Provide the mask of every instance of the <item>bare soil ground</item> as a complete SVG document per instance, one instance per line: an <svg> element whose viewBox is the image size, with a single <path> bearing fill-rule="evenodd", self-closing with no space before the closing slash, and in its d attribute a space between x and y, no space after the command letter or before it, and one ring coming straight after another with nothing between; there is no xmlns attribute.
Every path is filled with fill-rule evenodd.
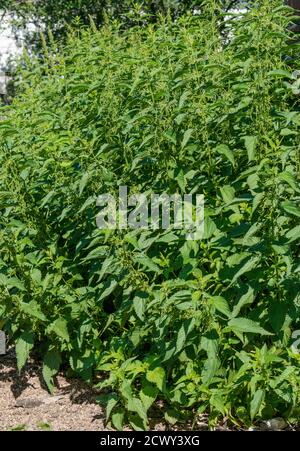
<svg viewBox="0 0 300 451"><path fill-rule="evenodd" d="M41 363L31 359L19 375L14 349L10 348L6 355L0 355L0 431L20 430L33 431L45 430L58 431L104 431L113 430L105 425L105 412L96 401L98 393L82 381L77 379L68 379L61 373L56 379L56 389L54 395L50 396L43 381ZM170 429L168 425L162 423L161 419L151 420L151 430L163 430ZM191 425L186 425L182 428L190 429ZM202 423L202 427L207 428L207 424Z"/></svg>
<svg viewBox="0 0 300 451"><path fill-rule="evenodd" d="M0 355L0 431L16 430L37 431L41 430L64 431L105 431L112 430L105 425L105 412L96 401L98 393L82 381L75 379L68 379L61 373L56 379L56 389L54 396L50 396L43 382L41 364L33 359L29 360L22 372L19 375L14 349L10 348L5 356ZM162 412L150 422L150 429L158 431L169 430L192 430L192 424L185 424L172 428L161 420ZM206 417L202 416L197 425L198 430L208 429ZM164 411L164 405L160 409Z"/></svg>
<svg viewBox="0 0 300 451"><path fill-rule="evenodd" d="M104 413L100 406L95 402L96 394L93 390L81 381L73 379L69 380L62 376L58 375L55 396L51 397L45 388L42 378L40 365L33 361L29 362L19 376L14 352L11 348L6 356L0 356L0 430L36 430L73 431L93 431L106 430Z"/></svg>

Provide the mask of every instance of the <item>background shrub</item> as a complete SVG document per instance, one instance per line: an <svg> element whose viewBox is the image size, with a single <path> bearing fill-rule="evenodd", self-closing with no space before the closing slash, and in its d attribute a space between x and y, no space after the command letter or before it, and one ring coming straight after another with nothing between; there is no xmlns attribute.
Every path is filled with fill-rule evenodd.
<svg viewBox="0 0 300 451"><path fill-rule="evenodd" d="M71 36L64 52L57 55L54 49L45 48L43 63L24 58L19 93L12 106L2 109L1 133L0 224L0 324L16 344L19 369L23 366L33 346L43 357L43 374L50 390L62 362L91 383L95 373L105 376L101 386L108 391L101 401L107 403L107 415L118 429L128 422L136 429L147 427L147 418L158 399L163 400L166 419L172 423L208 410L212 425L219 416L229 415L232 420L249 424L254 419L279 415L297 419L299 396L299 356L291 350L292 332L299 328L299 128L300 122L299 105L298 45L288 45L289 11L277 0L256 2L246 15L231 16L227 23L230 40L224 43L220 35L216 1L209 0L201 16L187 16L174 23L164 18L158 27L133 28L121 34L117 23L107 24L100 32L93 28ZM100 193L117 192L120 185L128 185L131 192L204 193L206 200L205 238L200 241L186 241L179 231L103 231L96 228L96 198Z"/></svg>

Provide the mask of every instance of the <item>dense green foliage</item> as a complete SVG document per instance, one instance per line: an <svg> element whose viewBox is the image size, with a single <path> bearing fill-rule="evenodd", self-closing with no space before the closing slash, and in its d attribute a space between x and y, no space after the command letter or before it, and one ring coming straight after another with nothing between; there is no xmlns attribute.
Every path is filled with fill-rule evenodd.
<svg viewBox="0 0 300 451"><path fill-rule="evenodd" d="M175 24L163 19L158 27L133 28L121 34L116 24L84 31L78 36L71 36L64 53L57 56L49 47L42 62L25 61L19 94L11 107L2 108L0 162L1 166L0 187L0 324L15 342L20 370L33 347L43 356L45 381L52 390L54 377L62 364L92 383L98 374L107 393L101 400L107 403L107 415L118 429L128 422L135 428L145 428L158 399L164 402L166 420L172 423L207 410L212 425L221 415L248 424L258 418L279 415L299 419L300 383L299 355L292 350L292 333L300 327L299 266L299 163L300 112L299 107L299 45L288 45L288 11L279 0L258 1L248 13L228 21L232 38L225 46L220 36L216 1L208 0L201 16L180 18ZM129 185L131 192L204 193L206 201L205 237L200 241L187 241L180 231L123 230L98 230L96 226L96 198L100 193L117 192L119 185Z"/></svg>

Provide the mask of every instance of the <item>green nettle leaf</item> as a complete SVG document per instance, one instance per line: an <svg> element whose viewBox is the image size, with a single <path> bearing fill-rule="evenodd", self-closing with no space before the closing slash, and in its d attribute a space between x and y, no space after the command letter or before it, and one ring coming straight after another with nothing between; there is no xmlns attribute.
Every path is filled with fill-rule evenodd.
<svg viewBox="0 0 300 451"><path fill-rule="evenodd" d="M207 358L204 363L203 369L201 374L202 378L202 382L205 384L209 384L213 379L216 373L219 368L221 363L218 354L218 341L216 338L206 337L202 337L201 342L201 346L207 353Z"/></svg>
<svg viewBox="0 0 300 451"><path fill-rule="evenodd" d="M0 285L3 286L8 286L8 284L9 278L5 276L6 275L0 273Z"/></svg>
<svg viewBox="0 0 300 451"><path fill-rule="evenodd" d="M0 285L5 285L8 289L12 288L16 288L21 291L26 291L26 289L24 285L19 279L15 277L9 278L7 277L3 274L1 274L0 277Z"/></svg>
<svg viewBox="0 0 300 451"><path fill-rule="evenodd" d="M101 301L106 298L113 293L115 289L116 289L118 285L117 281L112 279L107 283L104 285L104 289L99 298L99 301Z"/></svg>
<svg viewBox="0 0 300 451"><path fill-rule="evenodd" d="M96 197L92 196L90 196L83 204L79 210L78 211L79 215L81 213L89 207L89 206L94 205L95 205L96 201Z"/></svg>
<svg viewBox="0 0 300 451"><path fill-rule="evenodd" d="M258 141L257 136L246 136L245 138L244 136L246 150L247 150L248 157L248 161L250 162L254 160L256 155L256 151L257 143Z"/></svg>
<svg viewBox="0 0 300 451"><path fill-rule="evenodd" d="M298 192L300 191L299 187L299 183L297 183L295 176L290 172L287 171L280 173L278 176L279 179L287 183L293 190Z"/></svg>
<svg viewBox="0 0 300 451"><path fill-rule="evenodd" d="M163 392L165 389L165 383L166 379L165 370L161 367L156 367L156 368L152 370L148 370L146 374L146 379L150 382L156 385L161 392Z"/></svg>
<svg viewBox="0 0 300 451"><path fill-rule="evenodd" d="M237 316L240 312L241 310L244 306L252 304L255 298L255 293L253 288L251 287L249 287L247 292L243 295L242 295L237 304L238 305L235 305L232 312L232 316L233 318Z"/></svg>
<svg viewBox="0 0 300 451"><path fill-rule="evenodd" d="M53 190L51 190L42 200L40 206L40 208L42 208L50 202L56 194L57 193Z"/></svg>
<svg viewBox="0 0 300 451"><path fill-rule="evenodd" d="M180 97L178 105L178 109L181 110L184 106L186 102L187 98L188 100L189 93L188 91L184 91Z"/></svg>
<svg viewBox="0 0 300 451"><path fill-rule="evenodd" d="M263 328L257 323L249 319L240 317L239 317L231 319L228 323L228 327L235 332L247 333L251 333L263 335L274 335Z"/></svg>
<svg viewBox="0 0 300 451"><path fill-rule="evenodd" d="M147 422L147 414L146 410L143 405L141 400L137 398L133 397L134 398L129 399L127 403L127 409L131 412L137 413L140 418L144 421Z"/></svg>
<svg viewBox="0 0 300 451"><path fill-rule="evenodd" d="M184 149L188 143L189 142L194 130L192 129L187 129L189 130L185 131L183 139L181 144L181 148Z"/></svg>
<svg viewBox="0 0 300 451"><path fill-rule="evenodd" d="M270 323L273 329L277 334L281 331L284 324L286 320L287 314L287 306L283 304L275 302L274 303L270 305L268 310L269 318Z"/></svg>
<svg viewBox="0 0 300 451"><path fill-rule="evenodd" d="M52 347L45 355L43 363L43 369L42 371L43 377L50 392L52 393L54 388L53 379L54 376L58 373L61 363L61 355L59 351L53 348Z"/></svg>
<svg viewBox="0 0 300 451"><path fill-rule="evenodd" d="M148 256L144 255L138 255L134 257L134 259L135 261L140 264L146 268L150 271L157 273L161 273L161 270L158 265L153 262Z"/></svg>
<svg viewBox="0 0 300 451"><path fill-rule="evenodd" d="M231 285L232 285L244 274L252 270L257 266L260 261L260 257L258 256L254 257L248 257L245 262L237 272L234 276L230 284Z"/></svg>
<svg viewBox="0 0 300 451"><path fill-rule="evenodd" d="M194 327L195 323L195 319L191 317L191 319L184 321L178 332L176 343L176 352L180 352L185 346L187 341L188 335L190 334Z"/></svg>
<svg viewBox="0 0 300 451"><path fill-rule="evenodd" d="M82 178L79 185L79 194L80 196L83 192L89 180L91 175L89 173L85 173L82 177Z"/></svg>
<svg viewBox="0 0 300 451"><path fill-rule="evenodd" d="M220 189L222 197L226 205L227 204L228 204L233 201L233 200L235 196L235 191L233 187L231 186L227 185L220 188Z"/></svg>
<svg viewBox="0 0 300 451"><path fill-rule="evenodd" d="M36 318L44 322L48 320L47 319L46 317L42 312L40 306L38 305L36 301L32 301L28 303L21 302L21 310L26 314L31 317Z"/></svg>
<svg viewBox="0 0 300 451"><path fill-rule="evenodd" d="M290 242L294 242L292 241L299 240L300 238L300 225L299 225L295 227L288 232L286 233L286 237L289 241Z"/></svg>
<svg viewBox="0 0 300 451"><path fill-rule="evenodd" d="M261 409L264 401L265 395L265 390L261 389L258 389L254 394L251 400L250 407L250 414L251 420L253 420L259 412Z"/></svg>
<svg viewBox="0 0 300 451"><path fill-rule="evenodd" d="M220 360L216 354L210 353L208 358L204 363L203 369L202 372L202 382L205 384L209 384L212 380L220 366L221 363Z"/></svg>
<svg viewBox="0 0 300 451"><path fill-rule="evenodd" d="M144 407L146 411L153 405L156 399L159 392L158 388L152 385L148 384L143 386L140 392L140 398Z"/></svg>
<svg viewBox="0 0 300 451"><path fill-rule="evenodd" d="M123 429L124 424L125 412L124 411L120 411L112 414L111 420L112 424L118 431L122 431Z"/></svg>
<svg viewBox="0 0 300 451"><path fill-rule="evenodd" d="M177 115L175 119L173 120L175 121L177 125L181 125L184 120L186 117L186 113L182 113L178 115Z"/></svg>
<svg viewBox="0 0 300 451"><path fill-rule="evenodd" d="M233 155L233 153L227 145L221 144L222 145L218 145L215 150L220 154L223 155L229 160L233 167L235 163L234 153Z"/></svg>
<svg viewBox="0 0 300 451"><path fill-rule="evenodd" d="M220 296L214 296L209 298L212 305L215 309L219 311L229 318L231 315L230 309L228 303L225 298L224 298Z"/></svg>
<svg viewBox="0 0 300 451"><path fill-rule="evenodd" d="M147 424L146 420L142 419L138 414L128 414L127 417L128 415L129 422L132 427L135 431L143 431L147 430Z"/></svg>
<svg viewBox="0 0 300 451"><path fill-rule="evenodd" d="M108 420L111 416L111 414L114 408L118 403L119 401L119 397L117 394L113 393L112 393L108 395L106 407L106 418L107 422Z"/></svg>
<svg viewBox="0 0 300 451"><path fill-rule="evenodd" d="M31 351L34 345L34 335L32 332L26 331L22 333L22 334L16 342L16 346L17 366L20 373L22 369L25 365Z"/></svg>
<svg viewBox="0 0 300 451"><path fill-rule="evenodd" d="M221 393L213 393L212 397L210 399L210 406L217 410L216 411L220 413L224 416L226 415L226 408L224 402L223 395L222 397Z"/></svg>
<svg viewBox="0 0 300 451"><path fill-rule="evenodd" d="M165 413L165 419L169 424L174 425L178 422L182 421L182 417L181 412L174 409L168 409Z"/></svg>
<svg viewBox="0 0 300 451"><path fill-rule="evenodd" d="M217 230L217 227L215 223L211 218L206 216L204 220L204 234L203 239L208 239L212 237Z"/></svg>
<svg viewBox="0 0 300 451"><path fill-rule="evenodd" d="M265 197L265 193L263 192L261 192L254 196L253 200L252 211L252 216L256 210L260 205L262 201L263 201Z"/></svg>
<svg viewBox="0 0 300 451"><path fill-rule="evenodd" d="M141 321L144 321L144 316L145 314L148 297L148 294L146 293L141 292L137 293L133 300L133 303L136 314Z"/></svg>
<svg viewBox="0 0 300 451"><path fill-rule="evenodd" d="M31 274L31 276L32 280L38 284L39 285L41 284L42 276L41 271L37 269L34 269Z"/></svg>
<svg viewBox="0 0 300 451"><path fill-rule="evenodd" d="M47 332L53 332L58 336L63 339L67 341L69 341L69 335L68 331L67 322L64 318L61 317L56 320L47 328Z"/></svg>
<svg viewBox="0 0 300 451"><path fill-rule="evenodd" d="M187 184L183 170L180 170L177 176L176 175L176 179L180 188L184 193Z"/></svg>
<svg viewBox="0 0 300 451"><path fill-rule="evenodd" d="M287 70L280 69L276 69L276 70L269 71L267 75L275 77L283 78L287 78L292 79L294 78L292 74Z"/></svg>
<svg viewBox="0 0 300 451"><path fill-rule="evenodd" d="M288 201L284 201L286 202L282 202L282 204L281 204L283 208L286 212L295 216L296 216L300 217L300 208L292 202Z"/></svg>
<svg viewBox="0 0 300 451"><path fill-rule="evenodd" d="M248 107L251 103L252 101L251 97L247 96L241 99L236 109L235 108L235 112L237 112L243 109Z"/></svg>

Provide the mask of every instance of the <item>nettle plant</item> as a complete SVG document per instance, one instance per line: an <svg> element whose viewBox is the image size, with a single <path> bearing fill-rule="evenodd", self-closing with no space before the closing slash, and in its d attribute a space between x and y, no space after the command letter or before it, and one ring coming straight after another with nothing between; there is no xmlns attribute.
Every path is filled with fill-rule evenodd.
<svg viewBox="0 0 300 451"><path fill-rule="evenodd" d="M208 412L211 426L225 415L237 424L249 424L258 419L282 415L291 420L299 418L300 379L299 356L291 346L293 332L299 328L299 239L300 233L299 144L300 110L299 46L289 34L290 10L279 0L260 0L246 12L227 16L225 39L216 0L208 0L200 15L181 18L173 24L168 17L156 25L121 31L117 22L71 35L64 52L58 54L54 48L45 48L43 62L23 57L18 95L11 106L2 109L0 127L1 139L0 216L0 326L15 344L20 371L33 348L43 359L43 375L50 391L60 367L93 383L99 382L104 394L99 400L107 405L107 420L121 430L126 423L137 429L149 428L148 419L161 412L171 425ZM205 197L205 234L201 241L188 241L180 230L99 230L96 225L97 196L104 193L117 194L119 186L128 186L131 193L203 193Z"/></svg>

